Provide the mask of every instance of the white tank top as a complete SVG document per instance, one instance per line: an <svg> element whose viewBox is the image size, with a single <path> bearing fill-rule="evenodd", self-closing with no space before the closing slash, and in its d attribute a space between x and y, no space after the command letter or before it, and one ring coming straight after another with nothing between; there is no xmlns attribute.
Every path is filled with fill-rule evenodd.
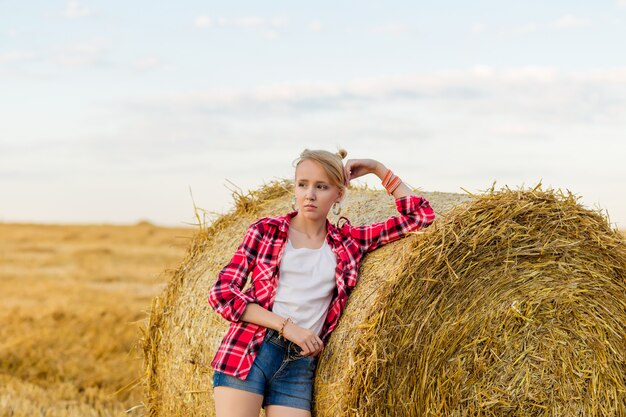
<svg viewBox="0 0 626 417"><path fill-rule="evenodd" d="M323 244L319 249L301 248L294 248L289 238L280 264L278 285L272 311L283 317L292 317L298 326L312 330L319 336L321 332L336 285L335 276L335 271L337 263L336 256L325 239Z"/></svg>

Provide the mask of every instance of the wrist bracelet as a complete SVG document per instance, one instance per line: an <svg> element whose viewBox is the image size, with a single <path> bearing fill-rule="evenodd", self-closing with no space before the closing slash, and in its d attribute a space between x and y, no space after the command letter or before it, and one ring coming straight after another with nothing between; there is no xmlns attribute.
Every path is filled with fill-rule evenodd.
<svg viewBox="0 0 626 417"><path fill-rule="evenodd" d="M393 173L390 169L388 169L382 181L382 184L386 189L389 195L391 195L395 190L402 182L399 177L394 174Z"/></svg>
<svg viewBox="0 0 626 417"><path fill-rule="evenodd" d="M389 180L392 174L392 171L389 169L388 169L382 181L383 186L385 186Z"/></svg>
<svg viewBox="0 0 626 417"><path fill-rule="evenodd" d="M287 322L290 321L293 323L293 319L292 321L291 317L287 317L282 323L279 332L279 337L281 337L284 341L285 339L285 338L283 334L284 328Z"/></svg>

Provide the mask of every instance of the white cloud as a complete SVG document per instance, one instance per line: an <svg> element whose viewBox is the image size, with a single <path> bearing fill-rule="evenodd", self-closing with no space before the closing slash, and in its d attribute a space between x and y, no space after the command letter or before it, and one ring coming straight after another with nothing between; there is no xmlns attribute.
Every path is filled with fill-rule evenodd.
<svg viewBox="0 0 626 417"><path fill-rule="evenodd" d="M510 30L514 33L521 34L531 33L535 32L539 30L539 26L535 23L531 22L529 23L521 26L515 27Z"/></svg>
<svg viewBox="0 0 626 417"><path fill-rule="evenodd" d="M268 39L275 39L279 37L279 31L283 29L287 24L287 20L281 17L269 18L271 19L253 16L242 17L231 20L231 24L236 27L260 33L263 36Z"/></svg>
<svg viewBox="0 0 626 417"><path fill-rule="evenodd" d="M198 16L194 24L196 28L205 29L216 25L220 27L231 27L257 33L268 39L275 39L279 37L281 31L285 29L288 23L287 19L283 17L278 17L268 18L256 16L245 16L232 18L221 16L214 20L208 16Z"/></svg>
<svg viewBox="0 0 626 417"><path fill-rule="evenodd" d="M551 22L538 23L534 22L530 22L524 25L511 28L512 29L504 29L503 33L509 32L515 34L526 34L549 30L550 29L571 29L587 27L592 25L591 20L577 17L570 15L565 15Z"/></svg>
<svg viewBox="0 0 626 417"><path fill-rule="evenodd" d="M486 31L486 27L484 24L480 23L475 23L470 29L471 32L474 33L482 33Z"/></svg>
<svg viewBox="0 0 626 417"><path fill-rule="evenodd" d="M539 32L545 32L554 29L560 30L581 28L591 26L592 24L591 20L583 18L576 17L572 15L564 15L557 19L550 22L536 23L538 22L530 22L526 24L509 28L501 28L500 32L503 34L519 34L521 35ZM473 32L477 33L483 30L482 27L475 25L472 29Z"/></svg>
<svg viewBox="0 0 626 417"><path fill-rule="evenodd" d="M389 35L398 36L408 32L409 28L406 25L398 23L392 23L390 24L382 25L372 28L372 33Z"/></svg>
<svg viewBox="0 0 626 417"><path fill-rule="evenodd" d="M527 139L534 136L540 136L541 134L536 127L525 124L517 122L503 121L499 121L494 123L489 129L494 137L503 137L512 138L517 137Z"/></svg>
<svg viewBox="0 0 626 417"><path fill-rule="evenodd" d="M492 73L494 79L500 78L503 82L523 83L530 82L539 84L543 84L552 82L553 83L568 77L568 74L564 73L560 73L555 69L551 67L531 66L526 66L508 70L504 70Z"/></svg>
<svg viewBox="0 0 626 417"><path fill-rule="evenodd" d="M174 67L164 62L158 57L143 57L145 58L138 59L133 62L133 68L139 72L144 72L152 70L164 70L168 71L173 69Z"/></svg>
<svg viewBox="0 0 626 417"><path fill-rule="evenodd" d="M8 52L0 54L0 64L6 64L22 62L29 61L35 59L35 54L31 52L25 51L15 51L13 52Z"/></svg>
<svg viewBox="0 0 626 417"><path fill-rule="evenodd" d="M617 0L617 5L620 7L626 7L626 0Z"/></svg>
<svg viewBox="0 0 626 417"><path fill-rule="evenodd" d="M157 115L165 111L196 113L200 117L217 114L234 118L276 114L285 115L302 113L321 114L325 112L351 112L385 103L392 107L394 102L399 106L421 106L423 102L436 106L440 104L458 109L461 113L479 113L490 115L506 113L511 117L532 121L541 120L571 126L605 118L610 123L617 123L618 119L613 115L626 114L626 68L615 70L567 73L548 67L528 67L498 70L485 65L462 71L443 71L400 76L359 79L342 84L315 81L266 85L247 90L224 89L147 98L138 103L129 104L132 108L154 109Z"/></svg>
<svg viewBox="0 0 626 417"><path fill-rule="evenodd" d="M0 64L10 64L23 63L37 60L44 64L50 64L57 65L69 68L81 68L107 64L110 47L108 42L103 40L92 40L69 45L52 47L46 51L39 51L35 52L27 51L16 51L0 53ZM165 64L161 63L157 64L154 60L146 60L138 60L133 66L137 69L147 69L158 66L165 68Z"/></svg>
<svg viewBox="0 0 626 417"><path fill-rule="evenodd" d="M94 13L89 8L85 7L80 4L79 0L68 0L66 4L65 16L69 18L82 18L92 16Z"/></svg>
<svg viewBox="0 0 626 417"><path fill-rule="evenodd" d="M72 68L78 68L92 66L106 63L106 58L109 48L108 42L100 40L84 42L78 43L58 49L52 53L51 58L52 62L59 65Z"/></svg>
<svg viewBox="0 0 626 417"><path fill-rule="evenodd" d="M309 30L313 31L314 32L321 32L323 28L323 26L321 22L316 20L315 21L311 21L308 26Z"/></svg>
<svg viewBox="0 0 626 417"><path fill-rule="evenodd" d="M475 65L471 70L472 73L478 77L490 77L494 76L495 72L496 72L494 68L490 66L486 65Z"/></svg>
<svg viewBox="0 0 626 417"><path fill-rule="evenodd" d="M263 18L254 16L250 16L246 17L242 17L231 20L231 25L250 30L257 30L266 29L269 25L267 20Z"/></svg>
<svg viewBox="0 0 626 417"><path fill-rule="evenodd" d="M590 26L591 22L587 19L580 18L570 15L564 15L552 23L555 28L561 29L578 28Z"/></svg>
<svg viewBox="0 0 626 417"><path fill-rule="evenodd" d="M208 16L206 16L202 15L204 16L199 16L195 19L194 24L195 27L199 29L203 29L211 27L212 23L212 19Z"/></svg>

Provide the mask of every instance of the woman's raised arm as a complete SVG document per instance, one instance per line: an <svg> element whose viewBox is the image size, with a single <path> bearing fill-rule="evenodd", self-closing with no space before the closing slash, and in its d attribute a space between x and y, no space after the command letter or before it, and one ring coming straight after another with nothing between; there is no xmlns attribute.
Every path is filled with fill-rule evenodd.
<svg viewBox="0 0 626 417"><path fill-rule="evenodd" d="M388 190L393 189L390 195L394 196L399 216L391 216L386 221L360 226L344 225L361 246L361 250L365 253L372 251L381 246L398 239L413 231L429 226L435 219L435 214L428 201L424 198L415 194L412 189L395 177L382 163L372 159L355 159L347 161L345 168L347 181L371 173L379 177Z"/></svg>
<svg viewBox="0 0 626 417"><path fill-rule="evenodd" d="M367 174L373 174L379 177L382 182L389 179L390 170L380 162L373 159L349 159L344 166L345 172L346 182L349 183L349 181ZM401 182L391 194L395 199L409 195L416 195L408 186Z"/></svg>

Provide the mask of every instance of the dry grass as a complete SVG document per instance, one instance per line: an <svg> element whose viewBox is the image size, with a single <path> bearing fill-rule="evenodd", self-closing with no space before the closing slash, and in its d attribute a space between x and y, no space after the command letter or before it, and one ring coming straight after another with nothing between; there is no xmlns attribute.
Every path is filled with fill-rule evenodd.
<svg viewBox="0 0 626 417"><path fill-rule="evenodd" d="M60 225L0 224L0 371L0 416L54 417L131 415L140 416L144 414L142 390L137 384L142 372L140 354L137 348L140 333L138 324L146 315L151 299L163 289L169 269L175 267L183 256L195 228L161 228L142 221L134 226L93 225L89 226ZM123 412L135 407L132 412Z"/></svg>

